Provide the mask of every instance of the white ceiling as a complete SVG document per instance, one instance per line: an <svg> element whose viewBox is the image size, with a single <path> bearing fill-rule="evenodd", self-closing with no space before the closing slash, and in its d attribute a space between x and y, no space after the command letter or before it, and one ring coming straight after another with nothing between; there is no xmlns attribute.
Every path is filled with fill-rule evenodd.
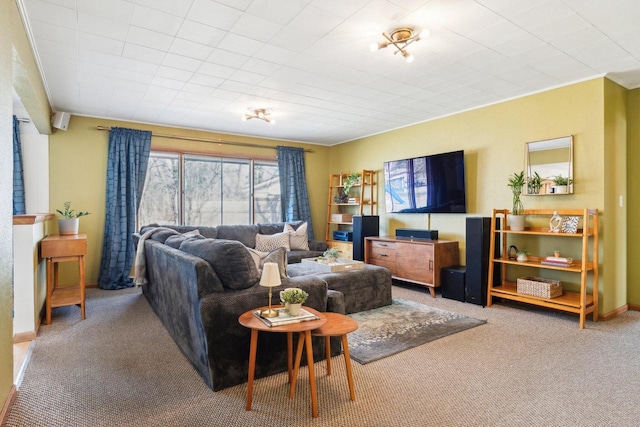
<svg viewBox="0 0 640 427"><path fill-rule="evenodd" d="M27 19L52 109L73 114L331 145L605 74L628 88L640 87L640 0L216 0L17 0ZM410 65L390 48L370 53L369 43L383 40L381 33L403 26L430 30L431 35L407 48L416 58ZM258 120L240 121L248 107L271 108L277 124L272 125Z"/></svg>

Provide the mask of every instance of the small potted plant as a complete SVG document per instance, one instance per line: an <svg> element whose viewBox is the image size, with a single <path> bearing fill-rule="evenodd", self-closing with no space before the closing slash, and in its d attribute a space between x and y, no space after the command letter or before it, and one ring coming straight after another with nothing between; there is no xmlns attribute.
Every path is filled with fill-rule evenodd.
<svg viewBox="0 0 640 427"><path fill-rule="evenodd" d="M323 256L322 254L319 258L319 262L330 263L336 262L338 255L341 251L337 248L335 246L324 251Z"/></svg>
<svg viewBox="0 0 640 427"><path fill-rule="evenodd" d="M301 307L304 303L308 297L308 293L301 289L297 288L288 288L280 292L280 298L282 303L284 304L287 311L291 316L296 316L300 315L300 311Z"/></svg>
<svg viewBox="0 0 640 427"><path fill-rule="evenodd" d="M78 234L79 224L79 217L89 215L90 213L86 211L76 211L70 208L71 202L64 202L64 211L59 209L55 210L63 217L58 219L59 231L59 235L71 235Z"/></svg>
<svg viewBox="0 0 640 427"><path fill-rule="evenodd" d="M356 172L352 172L346 176L343 182L343 188L344 192L348 195L351 189L358 181L360 177L360 173Z"/></svg>
<svg viewBox="0 0 640 427"><path fill-rule="evenodd" d="M507 186L511 188L513 195L513 205L511 213L509 217L509 225L511 230L518 231L524 230L524 226L525 218L523 214L524 208L520 198L523 188L525 184L524 171L519 172L521 173L514 173L512 177L509 178Z"/></svg>
<svg viewBox="0 0 640 427"><path fill-rule="evenodd" d="M534 175L528 178L527 185L529 194L539 194L542 184L542 179L538 173L539 172L534 172Z"/></svg>
<svg viewBox="0 0 640 427"><path fill-rule="evenodd" d="M571 179L567 177L563 177L562 175L558 175L553 178L554 187L554 194L566 194L569 192L568 189L569 185L573 183Z"/></svg>
<svg viewBox="0 0 640 427"><path fill-rule="evenodd" d="M518 262L524 262L528 261L528 252L525 250L519 250L515 253L517 254L517 258L516 258Z"/></svg>

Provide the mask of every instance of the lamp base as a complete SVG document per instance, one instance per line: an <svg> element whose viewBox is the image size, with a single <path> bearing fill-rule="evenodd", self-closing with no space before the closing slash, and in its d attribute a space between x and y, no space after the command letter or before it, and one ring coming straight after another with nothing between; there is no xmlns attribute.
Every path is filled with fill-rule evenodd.
<svg viewBox="0 0 640 427"><path fill-rule="evenodd" d="M277 317L279 316L279 312L275 310L271 309L266 309L268 310L262 310L261 313L260 313L262 317L268 318Z"/></svg>

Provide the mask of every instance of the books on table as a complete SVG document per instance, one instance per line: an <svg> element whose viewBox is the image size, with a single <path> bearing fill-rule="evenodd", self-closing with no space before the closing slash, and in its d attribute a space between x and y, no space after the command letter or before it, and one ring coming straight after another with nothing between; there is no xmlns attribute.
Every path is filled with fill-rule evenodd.
<svg viewBox="0 0 640 427"><path fill-rule="evenodd" d="M300 309L300 315L296 316L291 316L286 309L285 307L273 309L279 313L277 317L263 317L260 310L254 310L253 312L254 316L270 327L286 325L286 324L299 323L301 322L320 319L319 317L303 308Z"/></svg>
<svg viewBox="0 0 640 427"><path fill-rule="evenodd" d="M571 258L561 257L549 256L542 260L540 264L552 266L566 267L570 267L574 265L573 259Z"/></svg>

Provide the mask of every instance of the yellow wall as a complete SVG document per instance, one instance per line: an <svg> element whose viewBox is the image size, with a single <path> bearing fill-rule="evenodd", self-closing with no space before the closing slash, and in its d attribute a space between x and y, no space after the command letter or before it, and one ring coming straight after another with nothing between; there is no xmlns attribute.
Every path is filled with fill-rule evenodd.
<svg viewBox="0 0 640 427"><path fill-rule="evenodd" d="M605 236L605 231L619 238L618 231L622 226L614 227L613 222L622 220L619 210L611 203L618 198L605 190L605 183L615 186L616 192L624 190L624 168L618 164L624 157L623 123L625 90L606 79L600 78L423 123L332 147L330 172L366 169L378 170L378 196L382 235L393 235L396 228L402 227L438 229L441 239L460 241L461 263L464 264L465 228L465 214L385 214L382 166L385 161L463 149L465 151L468 216L490 216L493 208L511 208L511 194L506 185L508 177L524 168L524 146L526 142L568 135L574 136L574 194L558 196L522 196L525 209L597 208L600 212L600 225L601 237ZM620 297L626 293L626 283L622 258L626 257L623 244L612 243L605 246L600 238L600 313L606 314L626 304ZM605 131L605 107L614 110L607 113L606 136ZM607 172L616 178L606 178ZM540 250L549 251L543 245Z"/></svg>
<svg viewBox="0 0 640 427"><path fill-rule="evenodd" d="M610 80L604 79L604 89L605 97L604 113L605 123L604 154L605 168L604 183L605 187L604 196L605 201L603 219L607 226L606 231L601 234L605 252L602 260L606 260L606 268L601 270L603 275L604 283L616 285L605 287L602 291L604 308L611 310L624 306L627 302L627 261L626 257L627 229L627 210L624 206L627 198L626 183L627 123L627 95L628 91ZM620 197L624 203L620 207Z"/></svg>
<svg viewBox="0 0 640 427"><path fill-rule="evenodd" d="M316 237L320 239L324 238L324 226L326 211L326 199L328 147L306 144L245 137L200 131L156 126L127 122L120 122L94 118L72 116L67 131L58 131L50 137L50 212L61 209L65 201L71 201L73 209L90 211L91 215L80 218L80 232L88 235L88 252L86 260L87 284L97 284L102 248L105 213L105 196L108 144L108 132L96 130L97 125L116 126L148 130L159 133L201 138L248 142L273 147L278 145L295 146L313 149L313 153L306 153L305 158L307 170L308 190L312 205L312 220ZM152 148L180 148L195 152L203 152L227 155L240 155L276 159L276 151L272 148L251 148L181 140L156 137L152 137ZM72 283L78 279L75 265L63 265L61 267L61 284Z"/></svg>
<svg viewBox="0 0 640 427"><path fill-rule="evenodd" d="M627 224L627 234L626 238L627 244L627 302L640 310L640 265L637 254L640 253L640 223L636 220L640 211L640 192L636 189L640 188L640 169L637 164L640 157L640 88L628 92L627 127L627 158L626 169L628 174L627 181L628 188L626 205L628 218L632 219Z"/></svg>

